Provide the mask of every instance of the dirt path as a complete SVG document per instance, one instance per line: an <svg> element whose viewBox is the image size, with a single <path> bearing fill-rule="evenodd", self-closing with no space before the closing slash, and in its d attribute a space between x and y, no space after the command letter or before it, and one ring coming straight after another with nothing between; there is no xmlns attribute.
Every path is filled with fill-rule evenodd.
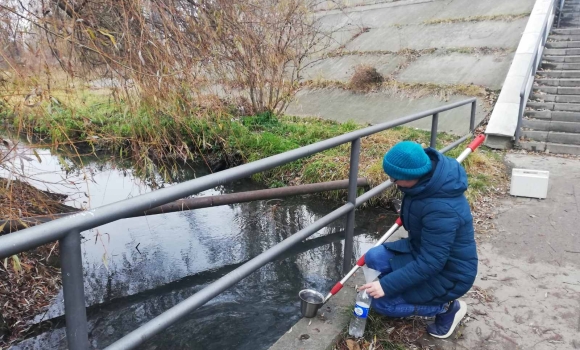
<svg viewBox="0 0 580 350"><path fill-rule="evenodd" d="M550 171L550 187L547 200L538 200L508 197L496 203L495 231L482 238L479 247L480 264L478 278L472 291L464 298L470 307L463 326L455 335L456 339L435 342L427 337L421 343L434 349L532 349L536 350L551 349L580 349L580 160L532 155L509 154L506 159L513 167Z"/></svg>

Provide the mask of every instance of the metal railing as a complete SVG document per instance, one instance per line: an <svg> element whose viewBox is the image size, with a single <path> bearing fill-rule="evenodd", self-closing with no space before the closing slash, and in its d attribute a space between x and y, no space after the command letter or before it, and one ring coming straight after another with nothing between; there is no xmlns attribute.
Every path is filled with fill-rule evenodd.
<svg viewBox="0 0 580 350"><path fill-rule="evenodd" d="M526 104L533 87L534 78L538 69L542 62L542 58L546 42L551 30L555 18L554 14L556 3L557 1L561 1L561 8L563 5L564 0L553 0L550 6L550 8L543 23L541 33L534 47L533 59L530 63L526 71L525 77L520 92L520 100L519 111L515 135L515 144L519 146L519 141L521 134L521 126L525 111Z"/></svg>
<svg viewBox="0 0 580 350"><path fill-rule="evenodd" d="M267 170L350 142L351 148L349 182L347 203L281 242L275 245L166 311L112 344L105 349L133 349L170 326L263 266L277 258L294 246L341 217L346 215L346 223L343 267L345 272L353 265L353 240L355 209L393 184L389 180L357 197L357 183L361 138L427 117L432 117L430 147L436 146L439 113L471 104L469 133L440 151L444 153L456 147L471 136L475 126L476 98L469 99L355 131L310 145L260 160L118 202L69 216L0 237L0 257L7 257L58 240L60 244L61 268L65 310L66 333L68 348L72 350L88 349L88 331L84 292L80 232L140 213L190 195Z"/></svg>
<svg viewBox="0 0 580 350"><path fill-rule="evenodd" d="M557 28L561 28L560 27L561 18L563 10L565 4L565 0L558 0L560 1L558 13L558 17Z"/></svg>

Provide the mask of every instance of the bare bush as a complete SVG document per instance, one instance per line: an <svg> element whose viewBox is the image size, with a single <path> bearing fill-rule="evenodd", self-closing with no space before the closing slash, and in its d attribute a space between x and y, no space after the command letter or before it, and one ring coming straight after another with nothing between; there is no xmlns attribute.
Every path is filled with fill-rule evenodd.
<svg viewBox="0 0 580 350"><path fill-rule="evenodd" d="M138 95L154 102L173 100L190 107L196 107L211 94L219 98L241 96L251 102L253 112L269 111L280 112L285 108L309 57L324 50L331 39L322 29L312 11L310 0L179 0L157 1L111 0L53 0L33 1L26 7L0 5L1 9L15 19L26 20L31 30L27 40L40 45L41 51L45 49L70 76L117 80L117 89L128 97L136 97L124 83L129 82L137 86Z"/></svg>
<svg viewBox="0 0 580 350"><path fill-rule="evenodd" d="M348 84L349 88L356 91L366 92L376 88L380 86L384 81L384 77L373 67L366 65L360 65L355 67L355 71Z"/></svg>

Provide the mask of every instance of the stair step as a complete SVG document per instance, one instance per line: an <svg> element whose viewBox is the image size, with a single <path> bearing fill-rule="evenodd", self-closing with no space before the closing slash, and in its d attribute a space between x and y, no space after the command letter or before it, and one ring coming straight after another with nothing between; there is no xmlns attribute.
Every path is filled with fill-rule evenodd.
<svg viewBox="0 0 580 350"><path fill-rule="evenodd" d="M538 100L545 102L566 103L576 103L580 104L580 95L557 95L537 93L533 93L531 96L531 99Z"/></svg>
<svg viewBox="0 0 580 350"><path fill-rule="evenodd" d="M550 41L580 41L580 34L569 34L565 35L561 34L551 34L548 39Z"/></svg>
<svg viewBox="0 0 580 350"><path fill-rule="evenodd" d="M570 87L550 86L534 86L533 90L536 93L542 94L559 95L569 96L572 95L576 95L580 96L580 87Z"/></svg>
<svg viewBox="0 0 580 350"><path fill-rule="evenodd" d="M547 62L542 64L542 68L546 69L559 70L580 70L580 63L557 63Z"/></svg>
<svg viewBox="0 0 580 350"><path fill-rule="evenodd" d="M580 123L580 113L543 110L544 111L527 110L524 114L526 117L535 119L548 120L559 122L563 122Z"/></svg>
<svg viewBox="0 0 580 350"><path fill-rule="evenodd" d="M577 87L559 87L557 93L559 95L580 95L580 85L575 86Z"/></svg>
<svg viewBox="0 0 580 350"><path fill-rule="evenodd" d="M522 130L522 137L527 140L532 140L536 141L553 143L575 145L580 145L580 133L570 133L547 131Z"/></svg>
<svg viewBox="0 0 580 350"><path fill-rule="evenodd" d="M547 42L546 44L546 48L560 48L558 49L567 48L580 48L580 41L563 41L557 42L559 41L555 42Z"/></svg>
<svg viewBox="0 0 580 350"><path fill-rule="evenodd" d="M580 79L548 79L545 78L541 79L535 79L534 83L537 84L535 88L548 87L572 87L572 88L576 87L580 87Z"/></svg>
<svg viewBox="0 0 580 350"><path fill-rule="evenodd" d="M580 55L575 55L563 56L559 55L555 56L548 55L544 55L542 59L546 62L568 63L580 63Z"/></svg>
<svg viewBox="0 0 580 350"><path fill-rule="evenodd" d="M551 153L559 154L563 154L580 155L580 146L576 145L567 144L551 143L546 143L546 151L548 151Z"/></svg>
<svg viewBox="0 0 580 350"><path fill-rule="evenodd" d="M551 121L549 120L536 120L524 119L521 124L522 128L530 129L536 131L550 131L550 125Z"/></svg>
<svg viewBox="0 0 580 350"><path fill-rule="evenodd" d="M531 101L533 102L528 102L527 106L533 108L537 110L545 110L569 112L580 112L580 104L568 103L543 102L537 102Z"/></svg>
<svg viewBox="0 0 580 350"><path fill-rule="evenodd" d="M577 34L580 35L580 28L554 28L552 31L552 33L556 34L569 35L573 35Z"/></svg>
<svg viewBox="0 0 580 350"><path fill-rule="evenodd" d="M561 17L562 20L567 19L580 19L580 14L576 11L563 11Z"/></svg>
<svg viewBox="0 0 580 350"><path fill-rule="evenodd" d="M580 20L563 20L565 19L561 20L561 27L572 28L577 28L580 24Z"/></svg>
<svg viewBox="0 0 580 350"><path fill-rule="evenodd" d="M578 134L580 138L580 123L570 122L564 122L548 120L524 119L522 122L522 127L531 129L535 131L547 131L551 132L572 133Z"/></svg>
<svg viewBox="0 0 580 350"><path fill-rule="evenodd" d="M554 49L546 48L544 51L544 55L549 56L551 55L556 56L562 56L566 55L567 56L580 55L580 48L576 48L566 49L567 48Z"/></svg>
<svg viewBox="0 0 580 350"><path fill-rule="evenodd" d="M546 94L558 95L558 86L538 86L534 85L533 88L533 93L537 95Z"/></svg>
<svg viewBox="0 0 580 350"><path fill-rule="evenodd" d="M521 139L519 143L519 147L526 150L534 152L545 152L546 148L546 142L541 142L529 140L525 140Z"/></svg>
<svg viewBox="0 0 580 350"><path fill-rule="evenodd" d="M561 26L564 25L575 24L579 22L580 22L580 19L578 18L563 18L560 20Z"/></svg>
<svg viewBox="0 0 580 350"><path fill-rule="evenodd" d="M529 141L520 141L519 146L524 149L531 151L538 152L546 152L557 154L563 154L580 155L580 146L547 142Z"/></svg>
<svg viewBox="0 0 580 350"><path fill-rule="evenodd" d="M524 116L529 118L547 120L551 120L551 115L552 111L546 110L546 111L526 110L528 111L524 111Z"/></svg>
<svg viewBox="0 0 580 350"><path fill-rule="evenodd" d="M537 76L556 78L580 78L580 70L575 70L577 71L571 70L541 70L537 72Z"/></svg>

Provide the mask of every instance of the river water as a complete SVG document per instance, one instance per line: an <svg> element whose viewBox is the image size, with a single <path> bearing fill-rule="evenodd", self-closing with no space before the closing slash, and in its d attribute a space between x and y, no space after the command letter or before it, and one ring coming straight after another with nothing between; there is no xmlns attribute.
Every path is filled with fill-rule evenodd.
<svg viewBox="0 0 580 350"><path fill-rule="evenodd" d="M91 347L101 349L203 288L220 277L338 207L343 202L324 200L314 196L301 196L278 200L261 201L120 220L83 233L83 261ZM325 294L341 276L343 242L341 233L345 220L341 219L315 234L282 258L265 266L187 317L182 321L148 341L139 349L267 349L300 318L298 292L304 288L316 289ZM181 165L171 181L164 181L156 174L144 181L136 177L130 165L92 156L71 159L45 149L37 149L37 155L22 147L29 157L22 167L26 175L33 176L37 187L71 195L67 204L85 208L92 208L122 200L153 190L152 184L160 187L206 175L204 168L196 165ZM66 349L61 291L47 312L37 316L35 322L50 328L16 345L12 349ZM356 213L355 256L363 254L394 221L395 217L382 209L367 209ZM264 188L248 178L203 192L195 196L206 196Z"/></svg>

